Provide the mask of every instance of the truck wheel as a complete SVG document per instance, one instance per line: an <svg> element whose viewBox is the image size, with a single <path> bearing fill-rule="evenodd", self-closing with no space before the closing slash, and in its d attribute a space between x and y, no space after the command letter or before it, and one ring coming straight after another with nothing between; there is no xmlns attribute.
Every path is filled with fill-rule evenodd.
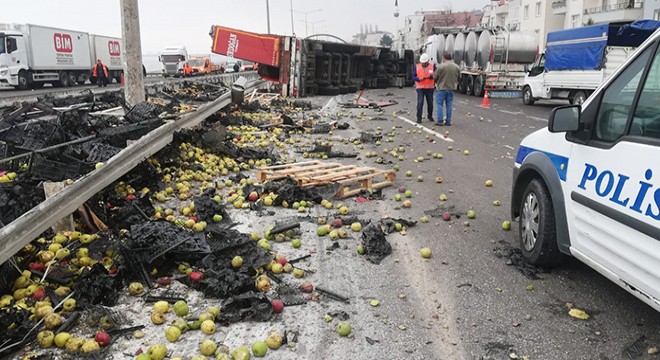
<svg viewBox="0 0 660 360"><path fill-rule="evenodd" d="M18 77L18 84L15 89L22 90L26 90L28 89L30 84L30 80L26 71L23 70L19 72Z"/></svg>
<svg viewBox="0 0 660 360"><path fill-rule="evenodd" d="M525 86L527 87L524 87L522 96L523 102L526 105L533 105L535 101L532 94L531 89L529 86Z"/></svg>
<svg viewBox="0 0 660 360"><path fill-rule="evenodd" d="M556 237L556 229L553 204L549 193L546 187L540 179L533 179L528 185L523 195L520 207L519 236L522 255L529 263L541 266L552 267L560 264L563 256L559 250Z"/></svg>
<svg viewBox="0 0 660 360"><path fill-rule="evenodd" d="M469 95L474 95L474 76L470 75L467 76L466 87L466 94Z"/></svg>
<svg viewBox="0 0 660 360"><path fill-rule="evenodd" d="M587 97L586 93L583 91L576 91L573 95L570 100L570 103L573 105L581 105L586 101Z"/></svg>
<svg viewBox="0 0 660 360"><path fill-rule="evenodd" d="M463 94L466 92L467 82L467 76L465 75L463 75L458 82L458 92Z"/></svg>
<svg viewBox="0 0 660 360"><path fill-rule="evenodd" d="M475 77L474 82L474 95L478 97L482 97L484 94L484 85L485 87L484 81L484 77L479 75Z"/></svg>
<svg viewBox="0 0 660 360"><path fill-rule="evenodd" d="M61 71L59 74L59 81L57 81L54 85L58 87L68 87L69 85L69 77L67 72L65 71Z"/></svg>
<svg viewBox="0 0 660 360"><path fill-rule="evenodd" d="M75 86L75 85L77 82L77 77L75 72L69 72L69 86Z"/></svg>

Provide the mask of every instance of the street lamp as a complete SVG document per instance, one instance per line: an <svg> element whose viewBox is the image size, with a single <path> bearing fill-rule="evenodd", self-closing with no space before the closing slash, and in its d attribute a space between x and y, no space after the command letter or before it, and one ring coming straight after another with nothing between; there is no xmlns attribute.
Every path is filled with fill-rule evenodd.
<svg viewBox="0 0 660 360"><path fill-rule="evenodd" d="M269 34L271 33L270 28L270 19L269 4L269 0L266 0L266 7L267 25L267 33Z"/></svg>
<svg viewBox="0 0 660 360"><path fill-rule="evenodd" d="M306 25L305 30L306 28L306 35L304 36L308 36L308 23L307 16L310 14L322 11L322 9L314 9L316 10L306 11L306 12L294 10L292 10L296 12L304 15L304 21Z"/></svg>

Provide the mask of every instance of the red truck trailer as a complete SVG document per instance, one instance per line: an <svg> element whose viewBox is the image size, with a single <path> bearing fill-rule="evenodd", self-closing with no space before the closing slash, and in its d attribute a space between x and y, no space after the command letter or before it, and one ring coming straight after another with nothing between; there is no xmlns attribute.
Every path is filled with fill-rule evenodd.
<svg viewBox="0 0 660 360"><path fill-rule="evenodd" d="M409 86L413 84L411 76L415 56L411 50L398 51L384 47L367 46L308 38L302 39L290 36L260 34L219 26L213 26L210 33L213 40L212 52L231 57L258 63L258 73L262 78L280 83L283 96L303 97L317 95L334 95L354 92L361 88L384 88L392 86Z"/></svg>

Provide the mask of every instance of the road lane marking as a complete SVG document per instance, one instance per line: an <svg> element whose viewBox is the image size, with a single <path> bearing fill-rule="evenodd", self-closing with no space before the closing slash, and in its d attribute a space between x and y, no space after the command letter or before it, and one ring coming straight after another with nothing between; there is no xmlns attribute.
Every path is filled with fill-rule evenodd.
<svg viewBox="0 0 660 360"><path fill-rule="evenodd" d="M421 127L424 131L430 134L434 135L440 139L449 142L454 142L454 140L448 137L446 138L441 134L413 121L406 118L402 116L398 116L398 118L407 122L412 125L417 127Z"/></svg>
<svg viewBox="0 0 660 360"><path fill-rule="evenodd" d="M514 115L519 115L524 113L520 111L515 112L499 109L497 110L503 113Z"/></svg>
<svg viewBox="0 0 660 360"><path fill-rule="evenodd" d="M532 116L526 116L526 118L534 120L539 121L547 122L548 120L545 118L538 117Z"/></svg>

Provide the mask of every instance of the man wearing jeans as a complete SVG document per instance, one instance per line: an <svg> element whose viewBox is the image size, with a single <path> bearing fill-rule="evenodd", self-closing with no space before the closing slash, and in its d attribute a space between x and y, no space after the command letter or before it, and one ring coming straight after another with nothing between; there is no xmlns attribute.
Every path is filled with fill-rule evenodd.
<svg viewBox="0 0 660 360"><path fill-rule="evenodd" d="M424 99L426 99L428 110L428 115L427 117L429 121L433 121L433 104L434 82L433 77L436 70L436 65L429 62L430 58L425 52L420 57L420 62L413 70L412 77L416 84L417 98L417 123L421 123Z"/></svg>
<svg viewBox="0 0 660 360"><path fill-rule="evenodd" d="M452 118L452 108L454 91L457 86L457 82L460 76L460 69L451 59L451 54L445 53L443 57L443 61L434 74L436 93L437 121L436 125L443 126L441 125L451 126ZM443 102L446 106L446 116L443 121Z"/></svg>

